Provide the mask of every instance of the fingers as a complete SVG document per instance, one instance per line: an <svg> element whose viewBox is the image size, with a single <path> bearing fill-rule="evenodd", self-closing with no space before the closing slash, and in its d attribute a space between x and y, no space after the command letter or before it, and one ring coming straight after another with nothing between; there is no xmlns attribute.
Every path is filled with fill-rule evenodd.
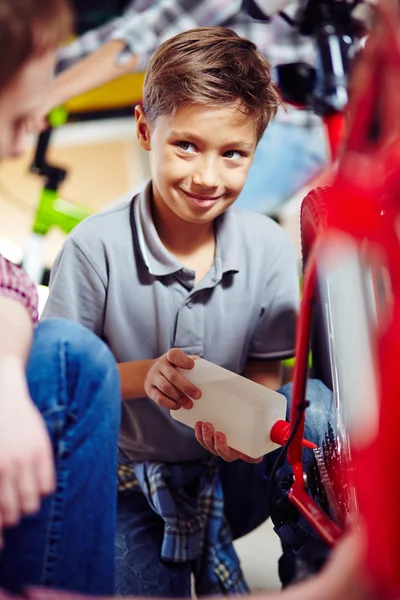
<svg viewBox="0 0 400 600"><path fill-rule="evenodd" d="M24 514L31 514L37 511L40 505L41 495L36 475L30 463L26 464L21 472L18 484L18 489L21 513Z"/></svg>
<svg viewBox="0 0 400 600"><path fill-rule="evenodd" d="M262 462L263 457L255 458L250 457L234 449L227 445L226 436L221 432L215 432L213 426L209 423L197 422L195 425L195 435L198 442L207 450L213 454L219 456L224 460L228 462L232 462L240 459L253 464Z"/></svg>
<svg viewBox="0 0 400 600"><path fill-rule="evenodd" d="M168 363L161 365L160 371L164 377L167 382L177 389L180 395L182 393L191 398L198 399L201 397L201 390L189 381L178 371L176 367ZM159 388L168 395L168 393L165 388L165 382L161 381L160 382L163 387Z"/></svg>
<svg viewBox="0 0 400 600"><path fill-rule="evenodd" d="M169 362L175 366L180 368L187 369L192 369L194 366L194 358L185 354L181 349L173 348L166 353L166 357Z"/></svg>
<svg viewBox="0 0 400 600"><path fill-rule="evenodd" d="M192 399L199 399L201 396L201 390L191 383L178 369L192 369L194 365L194 359L186 355L179 349L172 349L160 358L148 373L145 384L146 393L159 405L170 410L176 410L182 407L186 409L192 408L193 404Z"/></svg>
<svg viewBox="0 0 400 600"><path fill-rule="evenodd" d="M157 372L153 378L153 386L157 389L170 399L176 403L182 404L186 399L186 402L190 403L190 407L192 406L192 402L186 395L182 393L181 389L172 383L162 372ZM179 380L178 383L179 386Z"/></svg>
<svg viewBox="0 0 400 600"><path fill-rule="evenodd" d="M15 460L0 472L0 539L2 526L15 526L20 520L23 515L31 515L39 510L42 497L54 491L55 483L55 474L51 448L49 443L47 447L40 448L31 454L28 460Z"/></svg>
<svg viewBox="0 0 400 600"><path fill-rule="evenodd" d="M196 422L195 427L195 435L198 442L207 450L213 454L217 455L214 445L213 434L214 436L214 430L211 424L200 422Z"/></svg>
<svg viewBox="0 0 400 600"><path fill-rule="evenodd" d="M188 409L192 408L193 404L192 400L184 393L179 389L179 385L186 389L189 387L185 383L186 381L182 384L179 379L174 377L174 374L168 374L172 379L177 382L178 386L173 384L163 373L159 372L154 375L150 392L150 397L160 405L171 410L175 410L182 407Z"/></svg>
<svg viewBox="0 0 400 600"><path fill-rule="evenodd" d="M17 489L16 482L18 477L18 473L14 472L7 468L7 471L3 471L0 476L0 513L3 526L12 526L17 524L20 518L21 512L21 507L20 498Z"/></svg>
<svg viewBox="0 0 400 600"><path fill-rule="evenodd" d="M171 399L169 396L162 392L158 387L152 386L149 391L149 397L153 400L160 406L169 410L177 410L181 408L191 408L193 404L191 400L184 395L176 401Z"/></svg>
<svg viewBox="0 0 400 600"><path fill-rule="evenodd" d="M217 432L215 436L216 440L215 447L220 456L226 461L231 462L239 459L249 463L256 464L262 462L264 456L253 458L247 455L228 446L227 443L225 434L221 432Z"/></svg>

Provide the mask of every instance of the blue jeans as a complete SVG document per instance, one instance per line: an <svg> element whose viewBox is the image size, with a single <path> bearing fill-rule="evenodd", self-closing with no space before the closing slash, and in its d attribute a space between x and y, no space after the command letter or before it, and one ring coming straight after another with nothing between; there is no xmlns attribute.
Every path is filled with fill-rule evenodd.
<svg viewBox="0 0 400 600"><path fill-rule="evenodd" d="M164 529L164 522L150 507L141 491L136 490L120 493L118 503L116 564L117 570L116 594L138 596L191 597L191 565L187 563L168 563L160 559L160 552ZM273 498L281 495L278 489L278 479L285 476L290 469L284 465L279 471L279 477L273 480L268 489L269 475L276 460L279 450L265 456L263 462L256 465L238 461L229 464L221 460L220 471L225 501L225 514L231 528L233 538L237 539L255 529L269 517L273 508L269 501L269 492ZM318 445L322 443L326 430L327 422L333 418L333 405L331 392L320 381L312 380L308 382L307 399L311 402L306 414L305 437ZM290 400L291 384L283 386L280 391ZM284 583L290 578L283 565L281 576ZM305 470L312 455L311 450L305 453ZM300 522L299 531L307 530L307 526ZM291 563L286 569L292 569Z"/></svg>
<svg viewBox="0 0 400 600"><path fill-rule="evenodd" d="M31 396L46 422L53 447L57 478L55 493L43 499L40 511L35 515L23 518L18 526L4 531L4 547L0 554L0 587L15 591L26 586L42 586L73 590L82 593L112 595L114 588L114 579L117 443L121 405L119 379L115 362L108 348L93 334L81 326L61 319L44 321L36 330L27 370L27 376Z"/></svg>
<svg viewBox="0 0 400 600"><path fill-rule="evenodd" d="M327 149L326 136L322 125L314 124L307 127L279 121L272 121L258 144L245 186L235 203L235 206L264 214L273 214L296 192L312 178L327 162Z"/></svg>

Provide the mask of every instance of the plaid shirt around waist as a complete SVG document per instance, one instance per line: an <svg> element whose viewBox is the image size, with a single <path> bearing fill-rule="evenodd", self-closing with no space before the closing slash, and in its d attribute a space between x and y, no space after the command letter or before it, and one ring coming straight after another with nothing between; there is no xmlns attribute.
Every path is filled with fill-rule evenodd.
<svg viewBox="0 0 400 600"><path fill-rule="evenodd" d="M164 536L161 551L161 558L166 561L177 562L192 562L196 583L196 591L197 595L216 594L248 594L249 589L242 573L238 557L234 549L230 530L224 514L224 502L222 486L219 477L218 459L213 456L204 460L178 464L142 463L120 463L118 470L118 488L121 493L128 493L140 489L145 496L150 506L165 522Z"/></svg>

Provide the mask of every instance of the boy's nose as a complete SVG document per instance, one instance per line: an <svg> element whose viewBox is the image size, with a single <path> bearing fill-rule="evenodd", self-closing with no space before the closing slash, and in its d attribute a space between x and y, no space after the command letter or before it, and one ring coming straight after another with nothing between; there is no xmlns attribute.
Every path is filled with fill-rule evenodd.
<svg viewBox="0 0 400 600"><path fill-rule="evenodd" d="M193 176L193 183L202 187L203 188L210 189L218 187L219 183L219 174L217 166L214 162L208 162L207 164L203 163Z"/></svg>

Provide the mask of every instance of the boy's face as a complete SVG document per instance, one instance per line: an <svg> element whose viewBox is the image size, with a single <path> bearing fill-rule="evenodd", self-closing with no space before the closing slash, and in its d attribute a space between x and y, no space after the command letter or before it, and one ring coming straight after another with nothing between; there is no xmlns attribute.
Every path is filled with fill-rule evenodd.
<svg viewBox="0 0 400 600"><path fill-rule="evenodd" d="M18 156L22 152L26 129L26 124L29 119L40 107L44 99L49 81L55 64L55 52L53 51L28 60L15 75L11 81L0 91L0 161L6 158Z"/></svg>
<svg viewBox="0 0 400 600"><path fill-rule="evenodd" d="M166 205L173 213L184 221L192 223L209 223L229 207L238 197L244 185L254 154L257 143L256 129L252 117L244 114L234 105L223 107L206 107L199 105L190 105L179 109L174 116L159 116L150 129L141 107L136 108L137 127L139 142L144 149L151 150L151 159L154 199L157 206Z"/></svg>

